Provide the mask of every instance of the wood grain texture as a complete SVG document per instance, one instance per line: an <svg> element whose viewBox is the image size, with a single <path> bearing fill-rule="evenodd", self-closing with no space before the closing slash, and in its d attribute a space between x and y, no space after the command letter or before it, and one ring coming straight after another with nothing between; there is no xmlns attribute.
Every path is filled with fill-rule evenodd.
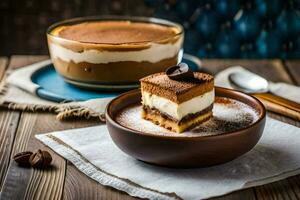
<svg viewBox="0 0 300 200"><path fill-rule="evenodd" d="M285 61L284 64L286 67L290 75L295 82L296 83L299 85L300 85L300 60L287 60L289 61Z"/></svg>
<svg viewBox="0 0 300 200"><path fill-rule="evenodd" d="M2 111L1 109L0 114L0 164L1 162L0 169L0 188L2 188L2 186L7 170L9 164L11 159L11 153L12 145L14 140L14 136L16 131L19 119L19 112L14 112Z"/></svg>
<svg viewBox="0 0 300 200"><path fill-rule="evenodd" d="M8 64L8 58L4 57L0 57L0 80L1 80L4 74Z"/></svg>
<svg viewBox="0 0 300 200"><path fill-rule="evenodd" d="M226 195L214 198L210 198L213 200L255 200L256 198L254 190L251 188L248 189L240 190Z"/></svg>
<svg viewBox="0 0 300 200"><path fill-rule="evenodd" d="M62 191L64 182L65 168L66 161L47 148L45 146L35 139L34 135L41 132L43 130L53 130L51 123L49 125L50 120L47 120L38 113L22 113L22 114L17 131L12 154L22 151L35 151L40 148L48 150L51 154L53 158L52 167L48 169L30 169L17 166L14 161L11 163L3 186L2 197L5 199L60 199L62 195Z"/></svg>
<svg viewBox="0 0 300 200"><path fill-rule="evenodd" d="M49 151L53 159L51 168L43 170L35 169L31 171L29 179L28 179L26 191L24 195L24 199L61 199L63 188L64 183L65 169L66 161L51 150L47 148L37 140L34 138L35 134L43 133L53 131L53 122L56 122L55 117L51 114L44 114L44 115L37 113L24 113L20 121L20 126L19 124L21 134L16 136L17 137L15 143L24 143L24 141L27 141L27 149L33 151L34 151L40 148ZM17 145L16 152L18 152L22 149L18 150L19 146L26 147L24 145Z"/></svg>
<svg viewBox="0 0 300 200"><path fill-rule="evenodd" d="M10 154L12 147L13 142L19 119L19 112L9 112L5 110L0 110L0 164L1 162L0 169L0 189L1 191L2 186L7 170L10 160ZM0 57L0 80L1 80L4 74L7 67L8 62L8 58Z"/></svg>
<svg viewBox="0 0 300 200"><path fill-rule="evenodd" d="M13 162L11 162L11 155L12 147L14 147L14 153L15 151L16 143L13 144L15 136L19 123L21 113L16 111L10 111L2 109L1 108L0 119L1 130L0 134L1 152L0 158L1 156L1 163L0 167L1 171L1 185L4 184L1 188L1 198L5 198L5 188L15 188L18 186L23 189L26 185L22 180L29 173L22 173L23 171L18 171L18 166ZM44 57L38 57L32 56L34 57L20 56L13 56L10 62L8 69L13 69L27 65L38 61L43 60L48 57L42 56ZM19 200L22 196L17 193L11 192L10 190L11 194L15 194L14 198ZM19 149L24 148L25 142L21 142L23 143L17 144ZM14 179L16 182L10 182L9 179ZM24 169L24 171L30 172L28 169ZM8 177L10 173L11 177ZM10 199L10 197L7 198Z"/></svg>
<svg viewBox="0 0 300 200"><path fill-rule="evenodd" d="M273 102L279 105L290 109L296 111L300 113L300 104L294 101L292 101L288 99L278 96L274 95L270 93L258 93L253 95L256 96L254 97L261 98L267 100L271 102Z"/></svg>
<svg viewBox="0 0 300 200"><path fill-rule="evenodd" d="M256 94L251 94L260 100L264 105L267 110L296 120L300 121L300 104L297 103L293 101L288 100L278 96L268 93L260 93Z"/></svg>
<svg viewBox="0 0 300 200"><path fill-rule="evenodd" d="M26 113L22 113L14 144L13 154L20 151L29 150L33 151L39 148L47 150L51 153L53 159L52 164L52 168L43 170L35 169L28 169L17 166L13 161L10 166L3 188L2 195L3 199L60 199L62 198L65 179L66 167L66 162L63 158L56 154L50 149L46 147L33 136L37 134L55 131L89 126L97 124L97 121L76 120L78 121L70 120L66 122L61 122L56 119L55 115L44 113ZM86 177L86 181L90 180Z"/></svg>

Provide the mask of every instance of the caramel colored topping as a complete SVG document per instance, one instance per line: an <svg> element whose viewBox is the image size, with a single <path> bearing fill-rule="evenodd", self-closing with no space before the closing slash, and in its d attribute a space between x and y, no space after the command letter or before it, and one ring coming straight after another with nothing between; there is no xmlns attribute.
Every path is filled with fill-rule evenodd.
<svg viewBox="0 0 300 200"><path fill-rule="evenodd" d="M194 76L193 80L185 81L178 81L167 78L169 77L163 72L161 73L157 73L146 77L140 80L141 82L141 86L142 90L144 90L156 95L164 97L176 103L181 103L195 97L203 94L210 91L214 89L214 79L211 75L203 73L198 72L194 72Z"/></svg>
<svg viewBox="0 0 300 200"><path fill-rule="evenodd" d="M100 21L96 22L86 22L68 26L58 27L52 31L52 34L57 35L63 38L76 41L83 42L99 44L118 44L135 43L157 41L161 41L169 39L176 35L180 31L175 28L156 24L135 22L125 21Z"/></svg>

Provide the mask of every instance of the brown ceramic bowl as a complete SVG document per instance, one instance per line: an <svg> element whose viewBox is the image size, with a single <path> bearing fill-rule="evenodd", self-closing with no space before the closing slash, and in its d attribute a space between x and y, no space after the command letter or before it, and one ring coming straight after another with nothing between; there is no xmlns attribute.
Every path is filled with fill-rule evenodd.
<svg viewBox="0 0 300 200"><path fill-rule="evenodd" d="M115 118L118 112L129 105L135 104L139 104L141 100L141 95L140 90L133 90L117 97L108 104L106 111L107 126L111 137L115 144L125 153L137 159L145 162L168 167L200 167L213 165L223 163L234 159L244 154L250 150L256 145L262 134L265 124L266 112L262 103L255 98L244 93L224 88L215 87L216 96L226 97L240 101L250 106L256 110L259 116L257 120L249 126L233 132L228 132L219 135L194 137L170 136L157 135L136 131L123 126L116 122Z"/></svg>

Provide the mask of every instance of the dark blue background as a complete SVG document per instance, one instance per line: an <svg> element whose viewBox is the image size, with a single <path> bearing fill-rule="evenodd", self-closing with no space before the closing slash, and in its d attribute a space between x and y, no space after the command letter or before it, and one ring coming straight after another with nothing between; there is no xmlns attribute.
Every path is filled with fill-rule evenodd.
<svg viewBox="0 0 300 200"><path fill-rule="evenodd" d="M179 0L175 1L165 0L146 0L145 4L154 9L154 16L171 20L183 24L186 32L185 51L192 54L197 55L201 58L278 58L284 59L289 58L300 58L300 25L299 0L247 0L243 1L237 0Z"/></svg>
<svg viewBox="0 0 300 200"><path fill-rule="evenodd" d="M33 0L0 0L0 55L8 56L15 54L48 54L48 50L46 40L46 31L47 27L56 22L66 19L77 17L97 15L119 15L142 16L154 16L169 19L181 23L185 28L186 32L185 51L204 58L300 58L300 16L299 12L300 6L300 0L53 0L49 1Z"/></svg>

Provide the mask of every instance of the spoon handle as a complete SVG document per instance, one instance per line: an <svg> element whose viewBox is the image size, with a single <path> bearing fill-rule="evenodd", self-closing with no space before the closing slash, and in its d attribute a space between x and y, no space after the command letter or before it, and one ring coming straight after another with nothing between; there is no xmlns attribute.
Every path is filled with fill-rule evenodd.
<svg viewBox="0 0 300 200"><path fill-rule="evenodd" d="M279 114L285 115L294 119L299 120L300 120L300 104L296 102L268 93L255 93L257 94L252 94L260 100L262 101L262 102L268 110L275 112Z"/></svg>

